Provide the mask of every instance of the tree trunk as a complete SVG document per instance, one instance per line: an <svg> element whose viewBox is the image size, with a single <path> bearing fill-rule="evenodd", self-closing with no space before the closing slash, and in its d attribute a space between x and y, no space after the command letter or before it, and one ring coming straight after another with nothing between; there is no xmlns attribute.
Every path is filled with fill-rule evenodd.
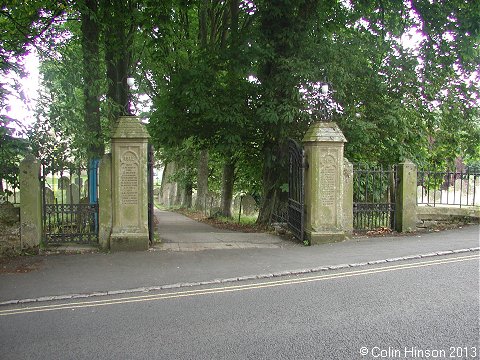
<svg viewBox="0 0 480 360"><path fill-rule="evenodd" d="M162 204L168 207L175 205L175 201L177 188L177 184L171 181L172 176L175 174L177 166L175 162L170 162L165 165L164 172L162 177L161 192Z"/></svg>
<svg viewBox="0 0 480 360"><path fill-rule="evenodd" d="M183 194L184 192L182 207L187 208L191 208L192 206L192 196L193 184L191 183L187 183L185 186L184 190Z"/></svg>
<svg viewBox="0 0 480 360"><path fill-rule="evenodd" d="M180 206L182 203L182 197L183 189L180 187L178 182L175 182L174 185L176 189L175 197L173 206Z"/></svg>
<svg viewBox="0 0 480 360"><path fill-rule="evenodd" d="M259 215L256 222L259 224L265 225L270 223L272 215L282 204L288 201L288 193L282 191L281 186L284 184L288 184L288 148L286 146L277 146L276 143L266 147L263 171L263 195L260 206ZM276 162L272 162L270 157L275 158Z"/></svg>
<svg viewBox="0 0 480 360"><path fill-rule="evenodd" d="M104 24L105 52L106 69L108 84L107 97L113 105L112 117L114 123L119 115L128 115L128 97L129 89L127 83L132 55L132 17L133 9L130 3L119 1L102 0L104 14L104 18L109 20Z"/></svg>
<svg viewBox="0 0 480 360"><path fill-rule="evenodd" d="M101 79L99 53L100 29L96 19L98 16L98 5L97 0L85 0L85 8L82 9L81 18L82 41L83 59L84 91L84 118L85 128L88 134L86 138L90 141L87 149L89 158L100 158L104 153L104 143L100 119L100 92L99 79Z"/></svg>
<svg viewBox="0 0 480 360"><path fill-rule="evenodd" d="M232 217L231 209L233 196L234 178L235 162L228 158L225 163L223 168L222 183L222 187L221 208L222 216L228 217Z"/></svg>
<svg viewBox="0 0 480 360"><path fill-rule="evenodd" d="M288 136L299 136L302 132L302 126L306 126L306 122L300 123L290 121L300 116L301 103L298 99L298 83L297 72L294 67L302 52L302 48L305 44L304 39L309 31L311 22L317 14L318 0L298 0L287 2L276 1L266 2L259 2L260 30L263 36L262 45L268 45L272 52L271 56L265 57L265 61L260 64L257 75L263 87L262 101L266 105L262 110L277 121L265 124L264 131L268 136L263 148L264 157L263 178L263 195L257 224L267 224L271 219L272 214L287 198L287 192L282 192L281 185L288 183L288 150L286 142Z"/></svg>
<svg viewBox="0 0 480 360"><path fill-rule="evenodd" d="M208 150L201 150L199 157L197 172L197 196L195 206L196 211L203 211L205 208L206 196L208 192L208 177L209 173L208 164Z"/></svg>

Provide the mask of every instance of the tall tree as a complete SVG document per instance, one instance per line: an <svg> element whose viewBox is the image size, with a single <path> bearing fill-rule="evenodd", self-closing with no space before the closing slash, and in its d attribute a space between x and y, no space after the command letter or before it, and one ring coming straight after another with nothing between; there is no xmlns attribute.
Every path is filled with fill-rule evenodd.
<svg viewBox="0 0 480 360"><path fill-rule="evenodd" d="M1 2L0 11L0 117L0 192L4 191L2 179L13 185L18 185L18 166L20 161L27 149L27 143L18 137L23 136L25 129L22 125L23 119L16 119L9 116L8 96L24 98L21 87L16 78L25 76L23 57L36 45L47 38L51 27L63 12L66 5L66 1L56 1L40 0L27 2L11 0Z"/></svg>
<svg viewBox="0 0 480 360"><path fill-rule="evenodd" d="M318 1L312 0L297 0L295 1L265 1L260 4L258 9L260 18L259 31L259 42L265 53L260 62L258 77L261 83L261 95L258 106L258 113L261 123L260 130L263 134L262 149L264 157L263 168L263 196L258 219L258 223L269 223L272 213L286 197L286 193L282 189L282 185L288 182L286 167L288 156L286 145L287 137L298 137L306 128L306 120L300 111L303 106L299 90L302 73L306 70L304 66L298 61L312 25L315 19Z"/></svg>
<svg viewBox="0 0 480 360"><path fill-rule="evenodd" d="M102 29L105 48L105 60L108 85L107 98L112 109L111 122L114 123L119 115L127 114L129 88L127 84L127 78L133 75L132 63L133 61L133 46L135 33L138 26L136 18L137 1L133 0L124 1L106 0L100 0L101 13L102 19Z"/></svg>
<svg viewBox="0 0 480 360"><path fill-rule="evenodd" d="M85 105L84 108L84 119L85 127L90 136L91 142L88 146L88 153L90 157L97 158L103 155L105 146L102 134L100 110L101 85L100 46L100 27L98 21L99 14L98 9L98 0L85 0L80 8L81 16L82 49L83 51L83 76L84 84L83 88Z"/></svg>

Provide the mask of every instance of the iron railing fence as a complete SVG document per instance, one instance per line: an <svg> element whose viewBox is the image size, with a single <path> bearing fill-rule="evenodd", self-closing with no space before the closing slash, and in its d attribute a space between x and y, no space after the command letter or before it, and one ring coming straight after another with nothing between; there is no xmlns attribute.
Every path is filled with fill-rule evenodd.
<svg viewBox="0 0 480 360"><path fill-rule="evenodd" d="M18 177L17 175L13 183L4 179L0 179L0 203L4 203L6 202L10 203L14 205L20 205L20 191Z"/></svg>
<svg viewBox="0 0 480 360"><path fill-rule="evenodd" d="M464 171L454 171L420 168L417 172L417 204L429 206L450 206L454 207L475 206L480 206L480 172L476 171L470 171L468 168Z"/></svg>
<svg viewBox="0 0 480 360"><path fill-rule="evenodd" d="M278 224L286 228L287 228L288 218L288 211L287 204L288 203L284 202L273 212L272 213L272 217L270 223L273 224Z"/></svg>
<svg viewBox="0 0 480 360"><path fill-rule="evenodd" d="M98 242L98 161L94 161L88 166L79 166L66 168L53 164L43 164L41 175L44 240L46 244L76 243L89 244Z"/></svg>
<svg viewBox="0 0 480 360"><path fill-rule="evenodd" d="M290 232L300 241L304 241L305 237L305 226L304 222L305 218L305 185L305 172L306 162L303 147L291 138L288 142L289 150L289 175L288 182L289 186L287 210L287 222Z"/></svg>
<svg viewBox="0 0 480 360"><path fill-rule="evenodd" d="M149 240L150 244L154 244L154 182L154 167L155 163L154 152L154 148L152 144L148 144L147 167L147 183L148 195L147 193L148 201L148 224Z"/></svg>
<svg viewBox="0 0 480 360"><path fill-rule="evenodd" d="M387 166L363 164L354 164L353 181L353 226L355 230L372 230L380 228L395 229L395 194L398 181L397 167L395 165L391 166Z"/></svg>

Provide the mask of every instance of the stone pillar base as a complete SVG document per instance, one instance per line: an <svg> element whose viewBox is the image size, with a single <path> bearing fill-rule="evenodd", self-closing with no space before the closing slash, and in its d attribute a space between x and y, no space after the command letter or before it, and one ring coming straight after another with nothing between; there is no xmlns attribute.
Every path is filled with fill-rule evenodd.
<svg viewBox="0 0 480 360"><path fill-rule="evenodd" d="M111 235L110 242L110 249L112 252L121 251L144 251L149 249L149 240L148 233L117 233Z"/></svg>
<svg viewBox="0 0 480 360"><path fill-rule="evenodd" d="M346 233L342 232L314 232L306 231L306 238L310 243L312 245L316 245L320 244L329 243L340 242L345 240L348 238Z"/></svg>

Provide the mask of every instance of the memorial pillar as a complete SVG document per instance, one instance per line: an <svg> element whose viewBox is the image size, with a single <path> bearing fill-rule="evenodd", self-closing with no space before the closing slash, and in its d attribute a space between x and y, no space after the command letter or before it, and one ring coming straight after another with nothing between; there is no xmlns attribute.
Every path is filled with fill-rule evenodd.
<svg viewBox="0 0 480 360"><path fill-rule="evenodd" d="M148 221L147 168L147 148L149 136L146 130L137 117L131 116L123 116L119 119L112 138L112 219L113 225L110 240L110 250L117 251L147 250L149 246Z"/></svg>
<svg viewBox="0 0 480 360"><path fill-rule="evenodd" d="M346 140L338 125L332 122L318 122L311 125L304 137L303 142L307 165L305 172L305 235L310 244L316 244L345 240L346 234L343 215L344 197L344 144Z"/></svg>

